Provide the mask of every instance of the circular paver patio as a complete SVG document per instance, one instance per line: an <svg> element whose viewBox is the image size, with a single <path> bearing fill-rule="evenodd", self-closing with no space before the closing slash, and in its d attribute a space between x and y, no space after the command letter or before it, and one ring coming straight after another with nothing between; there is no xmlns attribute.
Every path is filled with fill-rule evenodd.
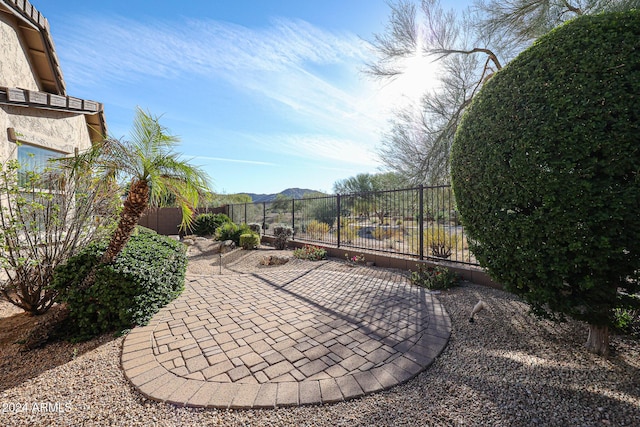
<svg viewBox="0 0 640 427"><path fill-rule="evenodd" d="M302 263L300 268L265 270L257 273L188 277L183 294L155 315L148 325L133 329L124 340L121 360L124 374L138 391L149 398L178 405L219 408L261 408L337 402L382 390L407 381L429 366L445 347L451 331L450 319L436 298L425 289L413 286L399 274L361 267L336 271L334 261Z"/></svg>

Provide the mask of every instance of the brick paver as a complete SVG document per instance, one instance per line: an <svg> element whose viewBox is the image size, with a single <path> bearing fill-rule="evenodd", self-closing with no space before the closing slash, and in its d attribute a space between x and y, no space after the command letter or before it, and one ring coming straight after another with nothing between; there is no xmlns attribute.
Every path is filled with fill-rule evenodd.
<svg viewBox="0 0 640 427"><path fill-rule="evenodd" d="M412 285L401 275L364 268L343 269L336 260L317 263L298 263L297 267L265 269L258 274L231 274L189 277L182 295L155 315L148 326L134 328L124 340L121 363L126 377L139 392L151 399L192 407L241 408L270 408L295 405L332 403L387 389L412 378L431 364L447 344L451 329L450 318L435 297Z"/></svg>

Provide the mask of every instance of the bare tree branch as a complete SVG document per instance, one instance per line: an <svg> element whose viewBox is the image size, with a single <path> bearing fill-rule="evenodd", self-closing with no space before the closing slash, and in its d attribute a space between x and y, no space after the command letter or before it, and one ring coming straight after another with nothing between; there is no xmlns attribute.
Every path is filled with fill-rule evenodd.
<svg viewBox="0 0 640 427"><path fill-rule="evenodd" d="M367 65L366 73L378 79L395 78L404 72L405 59L414 55L434 56L441 71L440 84L433 92L424 95L421 103L398 111L390 121L390 128L383 138L379 152L381 159L389 169L401 173L414 183L440 183L448 181L449 151L460 119L476 94L488 80L508 62L540 36L567 20L579 15L612 10L622 10L640 7L640 0L476 0L475 6L462 13L444 10L438 0L420 0L420 16L416 7L410 0L398 0L389 4L391 11L389 22L384 33L375 35L372 45L378 56L377 61Z"/></svg>
<svg viewBox="0 0 640 427"><path fill-rule="evenodd" d="M401 73L403 70L397 66L397 59L415 54L417 43L416 10L415 5L406 0L399 0L397 4L389 4L391 11L389 21L383 34L374 34L371 44L379 56L378 61L372 64L367 64L367 68L365 72L377 78L391 77Z"/></svg>
<svg viewBox="0 0 640 427"><path fill-rule="evenodd" d="M497 70L503 68L496 54L489 49L483 48L474 48L469 50L447 49L441 49L433 50L431 53L435 55L440 55L439 60L449 55L454 54L466 54L483 53L487 55L489 60L495 64ZM485 69L487 68L485 65Z"/></svg>

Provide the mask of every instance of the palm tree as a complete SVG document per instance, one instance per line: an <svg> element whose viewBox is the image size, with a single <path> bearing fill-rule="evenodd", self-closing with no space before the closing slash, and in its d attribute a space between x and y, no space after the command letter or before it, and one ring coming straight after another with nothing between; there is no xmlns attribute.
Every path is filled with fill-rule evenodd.
<svg viewBox="0 0 640 427"><path fill-rule="evenodd" d="M209 192L209 177L204 171L182 159L173 149L179 142L178 137L169 134L166 128L161 125L158 118L137 108L130 141L107 139L96 146L88 156L92 156L105 182L111 182L124 178L129 186L117 226L104 253L98 264L112 263L125 246L144 211L150 203L155 204L171 195L175 197L176 203L182 210L181 228L189 226L192 221L194 210L201 195ZM90 286L95 279L95 270L83 282L83 286Z"/></svg>

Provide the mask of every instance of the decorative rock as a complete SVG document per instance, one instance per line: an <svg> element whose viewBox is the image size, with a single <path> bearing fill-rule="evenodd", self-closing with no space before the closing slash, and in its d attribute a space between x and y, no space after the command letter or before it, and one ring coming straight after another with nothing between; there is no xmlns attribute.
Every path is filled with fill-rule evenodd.
<svg viewBox="0 0 640 427"><path fill-rule="evenodd" d="M222 247L221 245L220 251L221 253L225 253L229 252L235 248L235 244L234 241L230 240L225 240L227 241L224 241Z"/></svg>
<svg viewBox="0 0 640 427"><path fill-rule="evenodd" d="M288 257L268 256L264 256L260 262L260 265L269 266L275 266L282 265L286 264L289 260L289 258Z"/></svg>

